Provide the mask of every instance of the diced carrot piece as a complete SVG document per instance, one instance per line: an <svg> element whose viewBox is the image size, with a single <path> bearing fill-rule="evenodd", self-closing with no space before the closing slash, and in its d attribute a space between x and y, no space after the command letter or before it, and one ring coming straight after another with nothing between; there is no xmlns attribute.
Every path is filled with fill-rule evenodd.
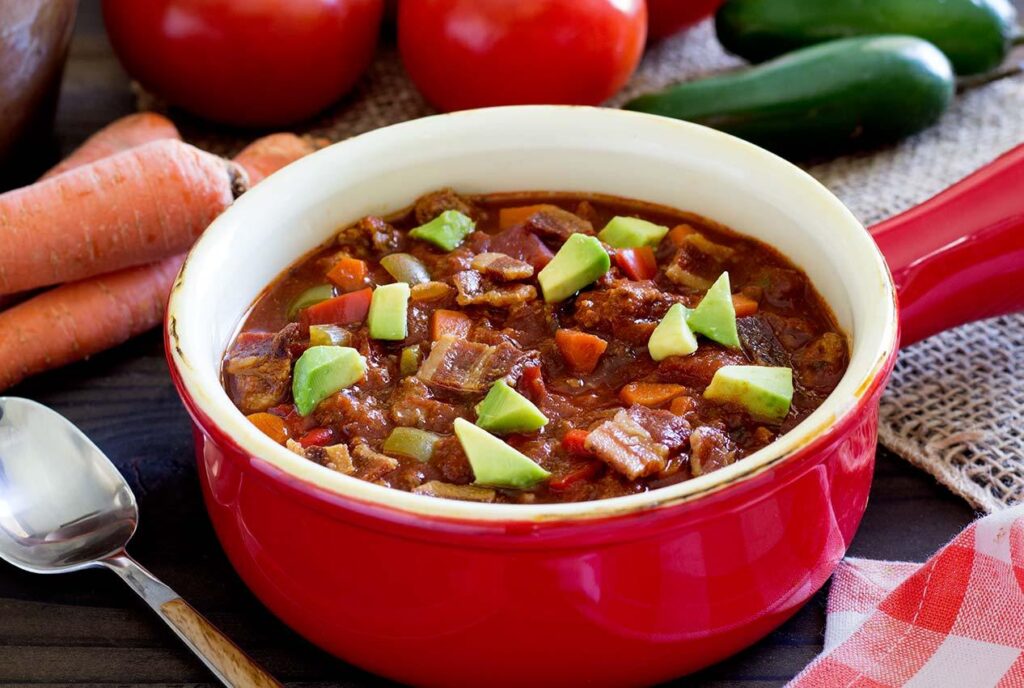
<svg viewBox="0 0 1024 688"><path fill-rule="evenodd" d="M685 388L681 385L657 383L635 382L623 387L619 395L621 401L626 404L638 404L650 407L658 406L685 392Z"/></svg>
<svg viewBox="0 0 1024 688"><path fill-rule="evenodd" d="M363 288L368 270L365 262L354 258L346 257L337 262L326 275L328 279L345 292L351 292Z"/></svg>
<svg viewBox="0 0 1024 688"><path fill-rule="evenodd" d="M316 446L326 446L331 444L334 440L334 433L332 429L328 427L319 427L311 430L304 434L298 441L303 447Z"/></svg>
<svg viewBox="0 0 1024 688"><path fill-rule="evenodd" d="M634 248L618 249L615 254L615 260L617 265L626 275L630 280L646 280L653 279L657 274L658 268L656 259L653 249L648 246Z"/></svg>
<svg viewBox="0 0 1024 688"><path fill-rule="evenodd" d="M687 224L680 224L673 228L668 234L668 238L674 245L678 247L683 245L686 236L690 235L696 231L693 227Z"/></svg>
<svg viewBox="0 0 1024 688"><path fill-rule="evenodd" d="M305 326L316 324L329 324L342 325L359 323L365 320L369 309L372 296L372 288L366 288L335 297L309 307L301 311L301 322Z"/></svg>
<svg viewBox="0 0 1024 688"><path fill-rule="evenodd" d="M431 339L435 341L444 336L448 335L463 339L467 337L472 326L472 319L463 312L443 309L438 309L432 313L430 332Z"/></svg>
<svg viewBox="0 0 1024 688"><path fill-rule="evenodd" d="M582 456L592 454L585 446L585 442L589 434L588 430L574 429L567 432L562 439L562 445L569 453Z"/></svg>
<svg viewBox="0 0 1024 688"><path fill-rule="evenodd" d="M732 300L736 317L744 317L753 315L758 312L759 305L757 301L742 294L732 294Z"/></svg>
<svg viewBox="0 0 1024 688"><path fill-rule="evenodd" d="M248 420L266 435L279 444L284 444L288 437L286 426L282 417L266 412L259 412L247 416Z"/></svg>
<svg viewBox="0 0 1024 688"><path fill-rule="evenodd" d="M600 358L607 348L608 344L605 340L591 334L569 329L558 329L555 335L556 344L567 364L575 373L588 374L594 371Z"/></svg>
<svg viewBox="0 0 1024 688"><path fill-rule="evenodd" d="M583 466L563 476L551 479L548 484L551 489L558 491L566 490L572 485L576 483L590 478L597 474L601 467L601 462L597 461L591 461Z"/></svg>
<svg viewBox="0 0 1024 688"><path fill-rule="evenodd" d="M669 409L673 414L681 416L685 415L695 409L696 403L692 397L683 395L682 396L678 396L672 400Z"/></svg>
<svg viewBox="0 0 1024 688"><path fill-rule="evenodd" d="M503 230L514 226L523 224L527 222L531 216L552 206L548 204L540 204L534 205L499 209L499 228Z"/></svg>

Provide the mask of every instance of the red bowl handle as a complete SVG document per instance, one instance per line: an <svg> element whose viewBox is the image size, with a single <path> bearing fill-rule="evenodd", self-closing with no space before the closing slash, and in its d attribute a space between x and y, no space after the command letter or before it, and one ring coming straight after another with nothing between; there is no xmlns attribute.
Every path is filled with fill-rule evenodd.
<svg viewBox="0 0 1024 688"><path fill-rule="evenodd" d="M902 347L957 325L1024 309L1024 145L1020 145L929 200L870 229L891 269L901 304Z"/></svg>

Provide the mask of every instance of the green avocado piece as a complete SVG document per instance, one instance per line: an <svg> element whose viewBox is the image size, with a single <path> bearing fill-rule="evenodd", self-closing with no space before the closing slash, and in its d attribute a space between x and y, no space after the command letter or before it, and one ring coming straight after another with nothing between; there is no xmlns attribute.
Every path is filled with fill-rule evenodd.
<svg viewBox="0 0 1024 688"><path fill-rule="evenodd" d="M410 292L410 286L402 281L377 287L373 292L368 315L368 324L370 337L375 339L396 341L405 339L407 335L407 315Z"/></svg>
<svg viewBox="0 0 1024 688"><path fill-rule="evenodd" d="M704 398L720 402L728 402L742 406L756 419L777 422L783 420L789 412L793 394L792 369L784 367L748 366L723 366L716 371L711 383L704 392Z"/></svg>
<svg viewBox="0 0 1024 688"><path fill-rule="evenodd" d="M468 235L474 231L475 223L471 218L455 210L449 210L442 213L428 223L410 230L409 235L414 238L420 239L431 243L445 251L451 251L458 247Z"/></svg>
<svg viewBox="0 0 1024 688"><path fill-rule="evenodd" d="M592 236L577 233L570 236L553 258L538 274L538 279L545 301L550 303L563 301L604 275L610 269L610 258L598 239Z"/></svg>
<svg viewBox="0 0 1024 688"><path fill-rule="evenodd" d="M475 408L477 415L476 425L492 433L501 434L531 432L541 428L548 423L547 417L530 401L511 387L502 379L493 384L485 398Z"/></svg>
<svg viewBox="0 0 1024 688"><path fill-rule="evenodd" d="M648 347L651 358L656 361L660 361L671 356L680 356L692 354L698 347L697 339L686 322L687 310L682 304L675 304L668 311L649 338Z"/></svg>
<svg viewBox="0 0 1024 688"><path fill-rule="evenodd" d="M514 449L500 439L462 418L457 418L454 422L454 430L469 461L475 477L475 484L487 486L517 489L526 489L550 477L550 473L544 469L528 457Z"/></svg>
<svg viewBox="0 0 1024 688"><path fill-rule="evenodd" d="M692 331L704 335L710 339L731 348L740 349L740 343L736 323L736 318L728 272L724 272L708 290L698 306L687 314L687 323Z"/></svg>
<svg viewBox="0 0 1024 688"><path fill-rule="evenodd" d="M294 367L292 388L294 401L300 414L307 417L322 400L333 394L358 382L365 375L366 363L364 358L356 349L340 346L312 346L305 351L296 362Z"/></svg>
<svg viewBox="0 0 1024 688"><path fill-rule="evenodd" d="M668 227L659 225L635 217L617 216L609 221L605 227L597 236L600 240L615 248L636 248L644 246L657 247L669 230Z"/></svg>

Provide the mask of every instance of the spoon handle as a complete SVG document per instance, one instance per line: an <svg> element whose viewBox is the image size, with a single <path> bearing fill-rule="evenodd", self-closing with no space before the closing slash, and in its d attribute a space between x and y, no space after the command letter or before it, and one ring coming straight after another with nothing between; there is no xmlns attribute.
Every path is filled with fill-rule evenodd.
<svg viewBox="0 0 1024 688"><path fill-rule="evenodd" d="M125 552L104 559L101 563L119 575L171 628L225 686L232 687L260 688L281 687L277 681L212 624L169 587L132 559Z"/></svg>

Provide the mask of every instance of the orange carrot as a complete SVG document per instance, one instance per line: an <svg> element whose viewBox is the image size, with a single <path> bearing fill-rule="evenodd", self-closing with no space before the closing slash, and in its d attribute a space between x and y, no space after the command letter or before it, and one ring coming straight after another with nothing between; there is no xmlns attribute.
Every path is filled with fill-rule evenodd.
<svg viewBox="0 0 1024 688"><path fill-rule="evenodd" d="M550 204L538 204L540 205L523 206L519 207L503 208L499 210L499 229L506 229L518 225L524 224L530 217L539 212L552 207Z"/></svg>
<svg viewBox="0 0 1024 688"><path fill-rule="evenodd" d="M247 416L247 419L262 432L276 442L283 445L288 438L288 432L284 421L281 417L265 412L259 412Z"/></svg>
<svg viewBox="0 0 1024 688"><path fill-rule="evenodd" d="M732 294L732 300L736 317L744 317L756 314L758 310L759 306L757 301L742 294Z"/></svg>
<svg viewBox="0 0 1024 688"><path fill-rule="evenodd" d="M685 392L685 388L681 385L643 382L633 382L623 387L619 395L621 401L626 404L638 404L651 407L658 406Z"/></svg>
<svg viewBox="0 0 1024 688"><path fill-rule="evenodd" d="M356 258L345 257L338 261L327 273L327 278L345 292L354 291L365 287L365 280L368 270L365 262Z"/></svg>
<svg viewBox="0 0 1024 688"><path fill-rule="evenodd" d="M152 142L0 196L0 244L5 248L0 257L0 293L8 293L81 278L167 258L188 248L197 236L247 185L245 173L239 166L175 140Z"/></svg>
<svg viewBox="0 0 1024 688"><path fill-rule="evenodd" d="M669 409L673 414L681 416L685 415L696 408L696 401L690 396L682 395L672 399Z"/></svg>
<svg viewBox="0 0 1024 688"><path fill-rule="evenodd" d="M52 289L0 313L0 390L10 386L30 375L83 359L120 343L151 328L161 320L168 292L184 258L181 254L152 265L132 268Z"/></svg>
<svg viewBox="0 0 1024 688"><path fill-rule="evenodd" d="M470 317L462 312L443 309L438 309L432 313L430 331L432 340L436 341L443 336L449 335L461 338L467 337L472 326L472 321Z"/></svg>
<svg viewBox="0 0 1024 688"><path fill-rule="evenodd" d="M586 374L593 372L608 345L606 341L594 335L575 330L559 329L555 334L556 344L570 369L577 373Z"/></svg>
<svg viewBox="0 0 1024 688"><path fill-rule="evenodd" d="M234 161L245 169L249 176L250 185L254 185L277 170L317 150L322 145L308 137L302 137L289 133L276 133L261 138L253 142L235 156Z"/></svg>
<svg viewBox="0 0 1024 688"><path fill-rule="evenodd" d="M694 228L692 226L685 224L680 224L675 227L668 233L668 237L672 244L678 247L682 245L686 236L695 232Z"/></svg>
<svg viewBox="0 0 1024 688"><path fill-rule="evenodd" d="M158 113L144 112L126 116L116 120L91 136L66 158L44 174L40 179L46 179L73 169L150 142L167 139L181 140L180 134L172 122Z"/></svg>

